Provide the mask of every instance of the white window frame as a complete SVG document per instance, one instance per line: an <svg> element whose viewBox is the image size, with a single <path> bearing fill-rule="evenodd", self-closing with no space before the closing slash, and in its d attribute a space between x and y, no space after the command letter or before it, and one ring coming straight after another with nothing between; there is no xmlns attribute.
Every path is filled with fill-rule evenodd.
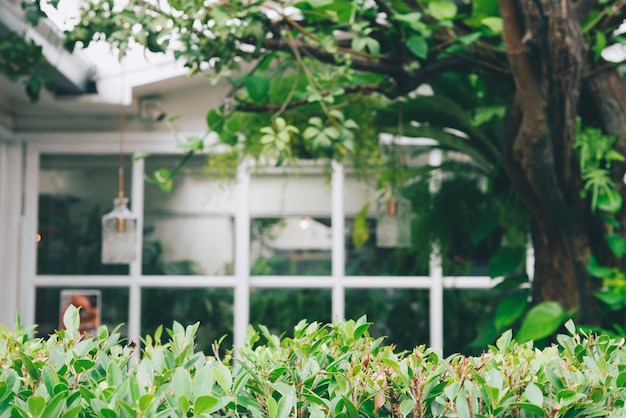
<svg viewBox="0 0 626 418"><path fill-rule="evenodd" d="M61 133L57 134L29 134L21 138L27 145L24 174L24 206L21 236L34 239L22 239L21 254L21 316L24 324L34 324L35 306L35 292L37 287L79 286L100 287L129 287L129 306L128 333L131 340L140 342L141 289L153 287L183 287L187 288L218 287L232 288L234 292L234 311L233 336L235 348L244 343L249 320L250 288L323 288L332 290L332 320L344 319L346 289L357 288L369 289L384 288L423 289L430 291L430 347L443 350L444 320L443 290L448 288L469 289L490 289L500 281L486 276L443 276L441 261L436 248L432 252L428 276L346 276L344 271L345 259L344 229L345 225L344 195L345 175L343 166L337 162L332 163L331 197L332 259L331 275L310 277L302 281L293 276L250 276L250 204L251 164L245 163L238 168L236 185L237 207L235 213L235 259L233 276L145 276L141 274L141 238L138 242L139 258L130 265L129 276L90 276L36 275L36 243L34 237L37 233L40 160L41 154L117 154L119 136L113 133ZM136 155L145 154L182 154L173 142L171 133L126 133L124 153ZM144 159L134 159L132 175L131 210L139 216L138 231L142 230L144 186L143 169ZM431 151L430 165L439 165L441 161L440 151ZM532 266L532 253L530 249L527 266Z"/></svg>

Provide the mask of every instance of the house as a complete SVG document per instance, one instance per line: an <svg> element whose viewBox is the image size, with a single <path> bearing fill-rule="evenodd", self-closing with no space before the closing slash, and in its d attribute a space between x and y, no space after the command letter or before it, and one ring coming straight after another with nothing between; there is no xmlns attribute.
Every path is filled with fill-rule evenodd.
<svg viewBox="0 0 626 418"><path fill-rule="evenodd" d="M99 324L125 324L121 331L134 342L163 322L201 320L205 348L224 334L231 335L229 343L243 344L248 323L264 322L280 333L303 318L325 321L365 314L380 325L380 334L393 334L393 328L402 323L415 331L410 344L425 343L442 348L444 331L444 288L487 289L494 283L488 276L446 277L436 254L408 275L394 269L393 250L377 248L375 244L358 249L351 243L352 227L361 208L373 198L374 187L357 181L350 169L337 163L306 162L297 168L258 170L254 163L244 162L226 179L206 170L208 153L197 153L177 174L170 194L153 184L163 169L173 170L184 156L184 146L190 138L200 138L208 149L216 143L205 123L207 110L220 104L230 88L225 84L212 85L204 77L188 78L184 69L170 57L146 56L140 51L119 63L104 45L70 55L61 48L59 35L48 20L24 35L45 43L44 54L53 73L54 91L43 92L38 103L30 103L21 85L0 77L0 290L0 324L12 325L18 312L23 323L38 323L40 336L60 328L66 297L80 295L90 298L83 311L98 308ZM138 218L137 259L129 264L103 264L100 259L101 217L113 207L113 199L119 195L119 166L123 166L123 191ZM20 11L16 4L0 1L0 32L17 31ZM366 228L376 232L376 205L371 205ZM383 266L374 273L359 266L363 260ZM430 163L438 164L442 156L433 151ZM385 307L373 302L377 297L387 301ZM282 289L281 298L271 296Z"/></svg>

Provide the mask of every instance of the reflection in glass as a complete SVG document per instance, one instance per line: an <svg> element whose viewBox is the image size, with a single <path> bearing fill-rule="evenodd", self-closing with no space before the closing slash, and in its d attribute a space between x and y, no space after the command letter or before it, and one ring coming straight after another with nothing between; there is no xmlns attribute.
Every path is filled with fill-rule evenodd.
<svg viewBox="0 0 626 418"><path fill-rule="evenodd" d="M310 323L316 321L326 323L331 321L331 290L327 289L251 289L250 298L250 317L251 325L266 325L272 333L279 335L284 333L289 336L293 336L293 327L304 318Z"/></svg>
<svg viewBox="0 0 626 418"><path fill-rule="evenodd" d="M174 320L185 326L200 322L196 338L197 349L203 351L207 354L212 353L212 344L226 336L220 346L222 350L231 349L233 344L233 290L229 288L147 288L142 290L141 329L141 336L152 335L161 324L164 328L171 329ZM168 334L163 332L163 342L165 342Z"/></svg>
<svg viewBox="0 0 626 418"><path fill-rule="evenodd" d="M346 208L360 215L346 220L346 275L391 275L396 276L427 275L432 243L436 243L441 250L443 271L445 276L488 276L488 262L492 254L506 241L512 246L518 246L519 241L524 248L526 234L513 231L504 237L498 206L481 187L480 179L452 176L443 179L438 192L430 193L427 176L403 188L402 194L411 204L411 245L406 248L382 248L378 244L376 213L371 208L365 213L359 213L373 193L362 192L362 196L352 196L352 201L345 200Z"/></svg>
<svg viewBox="0 0 626 418"><path fill-rule="evenodd" d="M250 275L331 275L331 254L332 238L330 222L330 218L315 218L308 216L290 216L282 218L257 218L251 220L251 250L250 254L251 262Z"/></svg>
<svg viewBox="0 0 626 418"><path fill-rule="evenodd" d="M345 274L349 276L424 276L428 275L428 258L430 253L429 246L418 247L419 243L414 243L408 248L385 248L377 246L376 219L369 219L356 228L367 228L368 240L362 243L355 242L354 236L355 232L355 219L346 219L346 263Z"/></svg>
<svg viewBox="0 0 626 418"><path fill-rule="evenodd" d="M39 200L37 250L37 274L63 274L67 275L90 274L128 274L128 266L119 264L105 265L101 264L101 244L102 238L101 217L111 209L111 198L117 195L118 168L119 156L69 155L42 155L39 179ZM130 176L127 175L125 189L130 192ZM125 158L125 165L129 170L131 166L130 158Z"/></svg>
<svg viewBox="0 0 626 418"><path fill-rule="evenodd" d="M236 207L234 196L234 182L212 178L210 174L205 172L206 158L199 156L190 159L174 177L171 191L165 192L156 185L149 182L145 183L144 219L143 274L150 275L232 275L234 258L234 223L232 215ZM145 168L146 175L151 176L155 171L174 168L180 162L181 156L147 157Z"/></svg>
<svg viewBox="0 0 626 418"><path fill-rule="evenodd" d="M118 288L104 287L99 289L89 288L85 288L85 294L94 294L93 290L97 290L101 296L99 309L100 323L107 326L111 330L121 324L120 332L123 337L127 337L127 333L129 292L129 288ZM44 337L53 333L61 327L62 322L62 314L64 307L61 303L61 292L70 288L54 287L41 287L36 289L35 322L39 325L36 333L38 337ZM75 286L71 290L79 290Z"/></svg>
<svg viewBox="0 0 626 418"><path fill-rule="evenodd" d="M399 350L410 350L416 346L429 343L429 291L422 289L345 289L345 315L347 319L357 319L366 314L368 321L373 323L369 329L370 333L373 337L386 336L385 344L395 344Z"/></svg>

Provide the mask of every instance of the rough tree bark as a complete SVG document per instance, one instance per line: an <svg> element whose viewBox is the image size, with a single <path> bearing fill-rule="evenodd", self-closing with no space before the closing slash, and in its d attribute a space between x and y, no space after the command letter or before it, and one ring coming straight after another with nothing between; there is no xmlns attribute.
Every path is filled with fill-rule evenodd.
<svg viewBox="0 0 626 418"><path fill-rule="evenodd" d="M626 87L614 69L598 72L586 78L584 73L590 70L592 63L587 52L581 28L581 12L571 0L499 0L504 24L504 40L511 69L516 87L516 97L507 121L507 131L503 143L504 166L511 180L531 214L533 222L532 236L536 260L532 294L534 301L555 300L568 310L578 308L580 321L593 324L596 320L593 298L595 280L587 274L586 269L591 250L602 242L602 227L594 218L588 203L580 198L582 183L573 144L576 131L576 121L580 106L595 106L601 123L607 132L620 135L622 152L626 151ZM585 103L579 103L584 85Z"/></svg>

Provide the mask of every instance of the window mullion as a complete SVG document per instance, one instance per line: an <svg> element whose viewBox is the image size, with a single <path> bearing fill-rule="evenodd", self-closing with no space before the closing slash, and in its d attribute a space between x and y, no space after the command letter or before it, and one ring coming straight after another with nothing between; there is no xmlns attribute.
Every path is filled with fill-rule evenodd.
<svg viewBox="0 0 626 418"><path fill-rule="evenodd" d="M142 158L133 158L132 172L131 201L131 210L138 216L137 227L136 251L137 257L135 261L131 263L129 271L131 283L129 291L129 320L128 327L129 339L139 344L141 333L141 288L139 282L139 277L141 276L143 239L144 207L144 173L145 159ZM139 153L135 153L135 157L139 155Z"/></svg>
<svg viewBox="0 0 626 418"><path fill-rule="evenodd" d="M342 320L345 316L345 288L343 282L345 271L345 245L344 240L345 222L344 199L344 167L339 163L334 160L332 164L331 203L332 253L331 257L332 263L332 276L334 280L334 284L332 290L332 316L333 320Z"/></svg>
<svg viewBox="0 0 626 418"><path fill-rule="evenodd" d="M250 288L249 278L250 274L250 191L251 176L248 162L244 160L238 168L237 178L236 193L235 234L235 255L234 272L235 278L234 301L234 326L233 330L235 347L241 347L244 343L249 322Z"/></svg>

